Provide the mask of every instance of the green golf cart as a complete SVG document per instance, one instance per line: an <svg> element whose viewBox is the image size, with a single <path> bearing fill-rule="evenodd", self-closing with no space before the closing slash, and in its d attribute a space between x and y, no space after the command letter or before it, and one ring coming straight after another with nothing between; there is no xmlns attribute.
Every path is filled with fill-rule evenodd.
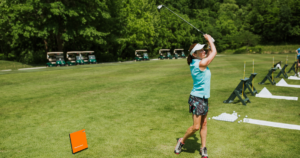
<svg viewBox="0 0 300 158"><path fill-rule="evenodd" d="M46 67L63 66L67 65L66 64L65 60L64 59L63 52L47 52L47 58L49 62L46 65Z"/></svg>
<svg viewBox="0 0 300 158"><path fill-rule="evenodd" d="M83 65L84 63L83 57L81 55L81 51L69 51L69 53L68 51L66 55L68 60L67 63L67 65L71 66L72 65Z"/></svg>
<svg viewBox="0 0 300 158"><path fill-rule="evenodd" d="M182 51L185 49L174 49L174 55L175 59L181 58L181 55L177 53L180 51L184 52Z"/></svg>
<svg viewBox="0 0 300 158"><path fill-rule="evenodd" d="M94 51L82 51L81 54L84 60L84 63L87 64L97 64L97 62L96 58L94 54Z"/></svg>
<svg viewBox="0 0 300 158"><path fill-rule="evenodd" d="M170 49L160 49L159 51L159 55L158 59L164 60L162 59L167 59L171 56L168 56L168 53L171 54L169 53Z"/></svg>
<svg viewBox="0 0 300 158"><path fill-rule="evenodd" d="M147 52L147 50L136 50L135 53L135 61L140 61L145 60L144 56L142 56L142 52Z"/></svg>

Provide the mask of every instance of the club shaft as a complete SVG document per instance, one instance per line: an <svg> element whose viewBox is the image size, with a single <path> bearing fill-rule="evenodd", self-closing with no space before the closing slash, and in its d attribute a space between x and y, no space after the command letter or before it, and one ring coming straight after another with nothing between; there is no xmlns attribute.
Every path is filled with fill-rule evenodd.
<svg viewBox="0 0 300 158"><path fill-rule="evenodd" d="M196 29L196 30L204 35L206 33L204 33L191 24L181 17L167 7L165 5L164 7L166 8L174 14L180 18L191 26Z"/></svg>

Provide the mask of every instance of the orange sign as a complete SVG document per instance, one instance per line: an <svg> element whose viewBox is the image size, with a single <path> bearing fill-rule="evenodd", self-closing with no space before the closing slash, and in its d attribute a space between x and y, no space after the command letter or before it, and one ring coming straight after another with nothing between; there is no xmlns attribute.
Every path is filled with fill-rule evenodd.
<svg viewBox="0 0 300 158"><path fill-rule="evenodd" d="M80 151L88 148L86 136L85 129L78 131L70 134L71 146L73 154Z"/></svg>

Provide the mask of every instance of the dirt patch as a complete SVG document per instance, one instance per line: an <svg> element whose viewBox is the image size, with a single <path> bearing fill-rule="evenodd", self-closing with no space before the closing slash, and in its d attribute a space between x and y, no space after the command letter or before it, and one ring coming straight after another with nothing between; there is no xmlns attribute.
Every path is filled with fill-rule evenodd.
<svg viewBox="0 0 300 158"><path fill-rule="evenodd" d="M279 52L267 51L263 51L262 54L285 54L292 53L292 51L284 50L285 51Z"/></svg>

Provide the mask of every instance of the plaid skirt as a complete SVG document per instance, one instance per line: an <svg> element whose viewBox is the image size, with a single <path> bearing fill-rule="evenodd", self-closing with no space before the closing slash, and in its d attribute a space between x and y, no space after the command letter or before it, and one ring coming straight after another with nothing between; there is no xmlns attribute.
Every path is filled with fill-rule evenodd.
<svg viewBox="0 0 300 158"><path fill-rule="evenodd" d="M202 98L201 98L194 96L190 95L188 103L189 103L189 112L199 116L200 115L206 115L209 109L208 104L208 99Z"/></svg>

